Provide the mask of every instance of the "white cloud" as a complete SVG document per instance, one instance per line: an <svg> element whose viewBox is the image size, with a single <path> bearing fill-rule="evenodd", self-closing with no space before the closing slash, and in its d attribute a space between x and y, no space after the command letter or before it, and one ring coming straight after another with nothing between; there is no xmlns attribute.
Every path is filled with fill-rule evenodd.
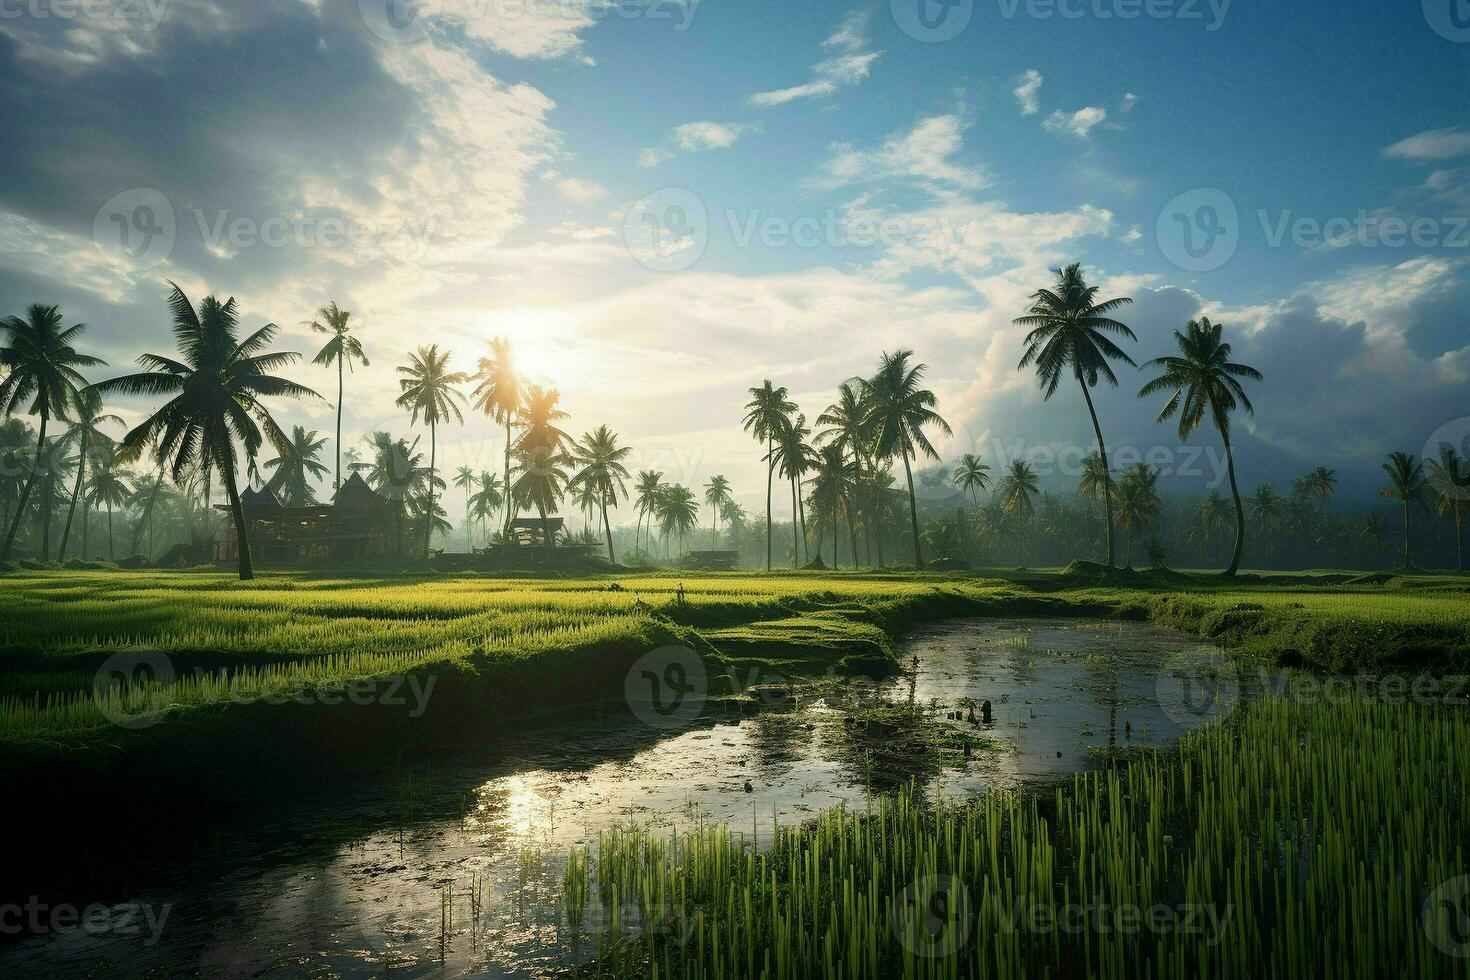
<svg viewBox="0 0 1470 980"><path fill-rule="evenodd" d="M1139 97L1135 93L1127 92L1122 98L1120 102L1120 111L1124 113L1130 113L1138 102Z"/></svg>
<svg viewBox="0 0 1470 980"><path fill-rule="evenodd" d="M681 149L691 151L725 148L729 147L742 135L757 129L755 125L736 123L717 123L709 121L697 121L676 126L672 135Z"/></svg>
<svg viewBox="0 0 1470 980"><path fill-rule="evenodd" d="M946 114L922 119L909 131L890 135L876 148L868 150L857 149L848 144L835 144L830 158L822 165L817 184L832 187L884 179L903 178L944 183L967 189L980 188L988 182L980 168L956 164L952 159L962 148L964 130L968 127L957 114Z"/></svg>
<svg viewBox="0 0 1470 980"><path fill-rule="evenodd" d="M807 82L790 87L753 94L747 101L754 107L770 107L780 105L799 99L821 97L833 94L840 87L856 84L866 78L874 61L880 57L882 52L868 50L866 32L869 11L852 11L843 20L837 31L824 40L822 47L830 55L812 67L813 78Z"/></svg>
<svg viewBox="0 0 1470 980"><path fill-rule="evenodd" d="M595 181L582 178L569 177L556 182L556 188L563 198L571 202L584 204L595 202L604 198L608 195L607 189Z"/></svg>
<svg viewBox="0 0 1470 980"><path fill-rule="evenodd" d="M1070 135L1080 139L1087 139L1092 129L1106 119L1107 114L1105 109L1093 106L1088 106L1069 114L1059 110L1054 112L1042 123L1046 130L1053 133Z"/></svg>
<svg viewBox="0 0 1470 980"><path fill-rule="evenodd" d="M1044 81L1043 77L1040 72L1035 69L1028 69L1018 80L1013 93L1017 100L1023 117L1037 114L1040 110L1038 93Z"/></svg>
<svg viewBox="0 0 1470 980"><path fill-rule="evenodd" d="M643 148L639 154L637 160L639 166L645 168L654 167L674 156L672 152L657 148Z"/></svg>
<svg viewBox="0 0 1470 980"><path fill-rule="evenodd" d="M1417 161L1444 160L1470 154L1470 132L1455 127L1423 132L1407 138L1386 148L1383 152L1386 157Z"/></svg>

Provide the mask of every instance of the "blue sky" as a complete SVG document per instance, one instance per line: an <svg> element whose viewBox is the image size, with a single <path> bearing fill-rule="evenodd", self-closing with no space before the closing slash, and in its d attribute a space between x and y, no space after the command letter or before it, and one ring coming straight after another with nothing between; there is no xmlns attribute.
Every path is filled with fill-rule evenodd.
<svg viewBox="0 0 1470 980"><path fill-rule="evenodd" d="M1045 402L1016 367L1023 333L1009 324L1055 264L1081 260L1109 295L1131 295L1138 361L1169 351L1170 332L1202 312L1225 322L1240 355L1266 373L1255 420L1241 420L1242 480L1285 480L1319 462L1340 469L1352 494L1372 494L1379 457L1392 448L1420 452L1445 427L1470 435L1470 221L1470 37L1436 4L1124 0L845 4L651 0L425 0L402 31L382 17L390 0L99 0L78 17L26 0L0 15L0 111L9 150L0 160L0 313L51 301L91 326L88 343L116 365L168 344L162 281L239 296L249 322L281 323L284 346L312 353L315 340L298 325L330 299L352 310L373 363L347 391L348 442L375 428L408 429L391 405L393 368L414 345L439 340L470 370L491 335L510 335L531 372L562 387L575 432L608 422L639 450L635 463L691 484L725 471L749 507L761 501L762 464L738 426L745 389L771 376L815 418L840 379L868 368L880 349L909 345L926 364L957 436L942 448L1004 458L1087 445L1088 424L1076 391ZM1122 388L1098 395L1112 445L1167 466L1173 488L1204 490L1219 470L1182 464L1178 442L1134 396L1143 376L1125 371ZM494 428L475 419L444 437L448 464L488 465L499 451ZM330 404L280 405L281 419L329 430ZM303 364L294 374L335 399L327 373ZM1066 489L1071 475L1057 463L1047 482Z"/></svg>

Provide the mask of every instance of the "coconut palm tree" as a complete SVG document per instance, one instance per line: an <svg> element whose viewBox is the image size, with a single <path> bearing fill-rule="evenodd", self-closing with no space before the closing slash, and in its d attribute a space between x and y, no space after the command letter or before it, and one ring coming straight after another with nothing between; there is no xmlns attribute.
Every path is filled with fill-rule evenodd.
<svg viewBox="0 0 1470 980"><path fill-rule="evenodd" d="M805 474L813 466L813 453L806 440L810 433L804 414L799 413L777 433L773 452L775 461L782 476L790 480L792 491L793 515L793 567L799 567L803 562L806 549L806 533L804 507L799 491L799 487Z"/></svg>
<svg viewBox="0 0 1470 980"><path fill-rule="evenodd" d="M512 429L519 417L525 399L525 386L515 368L509 341L505 338L495 338L490 341L490 357L480 358L474 380L478 382L473 392L473 406L505 428L505 440L503 485L508 488L511 484ZM508 532L512 517L513 494L507 492L503 531Z"/></svg>
<svg viewBox="0 0 1470 980"><path fill-rule="evenodd" d="M1107 496L1116 490L1115 482L1101 453L1094 449L1086 455L1082 464L1077 491L1078 496L1091 497L1101 507L1105 506ZM1106 511L1104 507L1103 522L1106 525Z"/></svg>
<svg viewBox="0 0 1470 980"><path fill-rule="evenodd" d="M1140 462L1124 471L1118 482L1118 507L1115 517L1116 523L1128 529L1128 566L1132 566L1136 531L1139 527L1152 528L1161 514L1162 503L1156 488L1161 472L1158 468Z"/></svg>
<svg viewBox="0 0 1470 980"><path fill-rule="evenodd" d="M58 442L58 446L63 452L75 447L78 459L76 479L57 555L58 561L64 560L77 503L83 501L82 557L86 558L88 507L85 497L86 491L87 465L98 453L94 451L101 447L104 456L111 457L113 441L100 431L102 425L123 424L123 420L117 415L104 413L101 397L90 389L84 389L78 393L73 409L74 417L67 432Z"/></svg>
<svg viewBox="0 0 1470 980"><path fill-rule="evenodd" d="M1229 511L1229 507L1222 494L1217 490L1212 490L1200 504L1199 515L1200 526L1205 536L1208 549L1215 555L1214 543L1219 533L1223 530Z"/></svg>
<svg viewBox="0 0 1470 980"><path fill-rule="evenodd" d="M336 435L335 439L336 463L334 478L334 491L340 488L343 450L341 433L342 413L344 394L344 367L350 371L357 362L366 367L369 363L359 340L351 334L349 325L350 313L340 308L333 302L318 310L317 319L306 324L315 332L330 335L330 339L314 357L313 364L329 367L335 362L338 372L339 390L336 408Z"/></svg>
<svg viewBox="0 0 1470 980"><path fill-rule="evenodd" d="M1470 509L1470 461L1460 457L1453 446L1441 444L1437 458L1426 460L1425 466L1430 488L1433 492L1438 516L1448 515L1453 518L1456 542L1456 571L1463 571L1463 539L1462 530L1465 510Z"/></svg>
<svg viewBox="0 0 1470 980"><path fill-rule="evenodd" d="M1098 287L1087 285L1079 263L1055 271L1058 280L1052 287L1039 289L1031 296L1032 304L1027 314L1012 321L1017 325L1033 328L1025 339L1026 351L1018 367L1022 370L1034 364L1045 399L1051 399L1065 373L1074 376L1081 388L1092 422L1100 456L1106 465L1107 454L1102 432L1090 392L1101 377L1116 388L1118 382L1108 360L1117 360L1136 367L1135 362L1106 335L1137 341L1130 328L1108 315L1133 301L1125 297L1096 302ZM1108 565L1114 565L1114 547L1112 527L1112 483L1104 481L1103 488Z"/></svg>
<svg viewBox="0 0 1470 980"><path fill-rule="evenodd" d="M467 546L472 549L473 545L471 534L472 507L471 500L473 489L478 481L478 477L471 467L462 464L456 472L453 482L455 486L465 492L465 530Z"/></svg>
<svg viewBox="0 0 1470 980"><path fill-rule="evenodd" d="M132 492L129 486L130 475L126 470L116 467L113 461L113 455L110 451L105 455L99 455L95 462L87 499L90 506L100 509L105 508L107 512L108 544L108 560L115 560L113 515L114 509L125 505Z"/></svg>
<svg viewBox="0 0 1470 980"><path fill-rule="evenodd" d="M319 438L316 430L309 431L297 424L293 429L288 443L277 458L266 461L265 469L275 471L267 481L266 487L278 495L287 506L298 507L310 506L317 503L311 484L312 480L321 478L328 470L319 458L326 438Z"/></svg>
<svg viewBox="0 0 1470 980"><path fill-rule="evenodd" d="M1402 503L1404 539L1403 562L1402 569L1412 569L1410 542L1410 502L1417 502L1423 505L1427 486L1423 472L1423 465L1413 454L1396 451L1389 454L1382 467L1388 478L1390 484L1379 492L1381 497L1398 500Z"/></svg>
<svg viewBox="0 0 1470 980"><path fill-rule="evenodd" d="M785 387L774 387L768 378L760 388L749 388L750 400L745 407L747 412L742 423L744 430L750 432L757 442L765 442L767 451L764 457L768 464L768 476L766 506L767 548L766 569L771 571L772 541L772 489L776 462L775 451L775 440L789 424L790 416L797 408L794 402L790 401Z"/></svg>
<svg viewBox="0 0 1470 980"><path fill-rule="evenodd" d="M712 523L711 528L712 540L717 548L718 545L718 526L720 511L732 500L731 485L728 479L722 475L714 475L704 487L704 500L711 508Z"/></svg>
<svg viewBox="0 0 1470 980"><path fill-rule="evenodd" d="M1039 492L1038 479L1034 469L1023 460L1012 460L1005 468L997 485L995 495L1004 513L1013 517L1017 522L1017 547L1018 565L1024 565L1024 531L1027 520L1034 512L1034 499Z"/></svg>
<svg viewBox="0 0 1470 980"><path fill-rule="evenodd" d="M870 407L863 398L861 385L854 381L847 381L838 386L838 399L818 416L815 424L825 427L817 430L816 439L819 444L834 443L850 454L853 462L853 479L855 486L860 486L864 478L865 457L870 435ZM857 563L857 545L856 518L858 514L858 493L853 493L850 503L854 511L848 515L853 563Z"/></svg>
<svg viewBox="0 0 1470 980"><path fill-rule="evenodd" d="M949 424L934 411L937 399L933 392L921 387L927 366L923 364L909 366L912 350L900 350L892 353L882 352L877 373L872 378L860 380L864 396L870 400L877 457L888 459L898 454L902 457L907 480L916 570L923 567L917 513L910 460L921 455L938 461L939 455L925 435L925 428L936 428L946 435L952 434Z"/></svg>
<svg viewBox="0 0 1470 980"><path fill-rule="evenodd" d="M696 527L699 503L694 493L688 488L677 484L665 488L657 500L656 507L660 530L666 542L671 533L677 533L679 541L679 549L682 554L684 536Z"/></svg>
<svg viewBox="0 0 1470 980"><path fill-rule="evenodd" d="M573 446L571 454L573 461L582 468L572 477L571 486L576 487L585 485L593 490L600 508L610 562L616 563L612 534L608 514L608 504L616 506L619 500L627 497L626 481L630 475L623 462L631 452L631 448L618 446L618 436L605 424L595 430L584 434L582 442Z"/></svg>
<svg viewBox="0 0 1470 980"><path fill-rule="evenodd" d="M0 516L0 527L8 528L14 507L20 495L25 475L30 472L32 465L32 430L21 419L13 418L0 422L0 502L5 507Z"/></svg>
<svg viewBox="0 0 1470 980"><path fill-rule="evenodd" d="M557 424L569 416L558 407L560 395L558 389L532 385L527 388L517 423L520 430L514 448L518 462L516 479L512 487L517 509L536 508L542 522L544 543L549 546L553 543L547 515L557 508L565 493L568 481L567 468L572 462L566 451L573 441Z"/></svg>
<svg viewBox="0 0 1470 980"><path fill-rule="evenodd" d="M662 481L663 473L654 471L646 470L640 472L634 486L635 509L638 517L635 527L635 549L640 547L642 522L646 516L649 520L651 529L653 516L656 512L657 501L665 486Z"/></svg>
<svg viewBox="0 0 1470 980"><path fill-rule="evenodd" d="M0 321L0 333L4 338L4 345L0 347L0 368L7 374L0 384L0 416L9 416L21 402L29 401L27 413L40 417L36 446L29 473L18 497L14 515L0 549L0 562L8 558L45 455L47 425L53 419L67 420L80 391L88 383L77 368L104 365L106 361L76 351L72 344L88 329L83 323L62 327L63 317L59 307L36 304L29 307L25 319L13 316ZM49 542L43 539L42 558L49 552Z"/></svg>
<svg viewBox="0 0 1470 980"><path fill-rule="evenodd" d="M462 424L463 418L458 403L464 403L464 395L455 387L468 379L465 373L448 371L449 351L440 352L437 345L429 345L410 355L410 363L397 367L401 392L394 404L411 411L411 424L417 424L421 414L430 428L431 446L430 450L428 500L423 510L426 514L434 512L434 483L436 474L437 426L442 421L448 421L451 415ZM428 558L432 534L435 527L434 521L426 519L423 556Z"/></svg>
<svg viewBox="0 0 1470 980"><path fill-rule="evenodd" d="M389 503L395 518L395 553L403 554L404 520L413 495L422 491L429 478L428 470L422 466L422 454L417 451L418 437L410 444L406 439L396 438L386 431L376 431L366 438L372 453L369 460L351 464L351 469L367 473L365 478L374 491Z"/></svg>
<svg viewBox="0 0 1470 980"><path fill-rule="evenodd" d="M1187 322L1185 333L1175 331L1175 339L1181 356L1165 356L1151 360L1143 367L1160 366L1164 373L1143 385L1139 392L1140 398L1164 391L1172 392L1156 418L1161 423L1178 414L1178 436L1184 442L1208 414L1222 439L1227 462L1227 471L1235 509L1236 531L1231 563L1224 574L1231 577L1237 573L1244 545L1244 508L1236 480L1230 436L1230 415L1238 407L1253 415L1253 407L1239 379L1262 380L1260 372L1247 365L1230 361L1233 346L1222 341L1222 325L1203 317ZM1319 468L1326 494L1330 493L1331 470Z"/></svg>
<svg viewBox="0 0 1470 980"><path fill-rule="evenodd" d="M484 470L479 476L477 483L480 489L469 497L470 513L480 524L488 544L489 536L485 531L489 518L501 508L504 502L504 490L498 475Z"/></svg>
<svg viewBox="0 0 1470 980"><path fill-rule="evenodd" d="M970 495L973 507L978 505L978 491L990 488L989 466L983 462L977 454L965 453L960 457L953 470L953 480L957 488Z"/></svg>
<svg viewBox="0 0 1470 980"><path fill-rule="evenodd" d="M838 567L839 522L842 511L846 508L850 529L853 521L853 513L851 503L855 480L856 464L848 460L842 444L834 440L825 444L818 454L811 496L814 509L817 513L825 513L830 519L833 541L833 570ZM855 552L852 560L856 563ZM818 550L820 556L820 539Z"/></svg>
<svg viewBox="0 0 1470 980"><path fill-rule="evenodd" d="M163 508L163 502L166 495L165 481L167 477L166 467L160 460L155 474L147 480L135 480L129 497L126 503L127 507L138 515L130 540L130 550L135 554L139 553L139 544L146 529L148 548L147 557L152 558L156 550L156 541L154 533L155 517Z"/></svg>
<svg viewBox="0 0 1470 980"><path fill-rule="evenodd" d="M312 389L267 373L295 361L295 352L271 352L268 348L278 328L268 323L241 340L238 336L238 314L234 298L222 303L214 296L205 297L197 309L178 286L170 282L173 329L179 350L179 359L147 353L138 359L146 371L109 380L95 386L100 393L170 396L170 400L124 437L117 458L125 464L139 459L150 445L160 466L171 457L171 476L179 484L196 465L206 477L215 472L224 480L237 534L240 579L254 578L246 524L237 489L236 470L240 460L235 444L241 444L249 468L254 470L254 460L265 440L284 454L291 444L260 399L268 396L319 397Z"/></svg>
<svg viewBox="0 0 1470 980"><path fill-rule="evenodd" d="M1303 478L1304 487L1308 495L1317 499L1321 503L1323 519L1326 517L1326 501L1333 497L1338 480L1333 469L1323 466L1318 466Z"/></svg>

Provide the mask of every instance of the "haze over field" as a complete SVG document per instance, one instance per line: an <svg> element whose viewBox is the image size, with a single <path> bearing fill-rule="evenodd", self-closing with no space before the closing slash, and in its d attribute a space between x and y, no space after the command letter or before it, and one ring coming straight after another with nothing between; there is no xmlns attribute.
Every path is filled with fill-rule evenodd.
<svg viewBox="0 0 1470 980"><path fill-rule="evenodd" d="M424 3L407 19L399 0L178 0L66 10L32 3L0 17L0 314L52 302L90 326L84 346L121 368L141 351L169 349L166 283L240 298L245 329L273 320L285 329L278 348L313 353L321 341L299 324L330 299L349 309L370 360L347 388L344 443L404 422L394 367L421 342L453 350L455 370L471 370L493 336L508 336L527 375L557 384L577 431L607 422L636 452L629 469L658 468L690 486L723 472L752 513L764 509L764 466L739 424L747 388L769 376L815 417L842 378L868 371L880 348L913 347L957 435L937 445L946 461L973 448L995 463L1039 445L1090 446L1089 420L1075 389L1044 411L1033 374L1016 371L1026 330L1010 323L1053 266L1084 260L1104 296L1128 295L1138 361L1169 351L1172 332L1202 313L1228 325L1240 359L1263 371L1254 417L1236 423L1241 482L1287 481L1318 463L1338 468L1344 498L1376 495L1386 450L1423 451L1431 432L1470 413L1470 122L1463 111L1470 45L1412 5L1358 10L1349 21L1323 5L1201 4L1128 20L1110 4L1074 5L1075 18L1038 4L957 4L933 27L876 5L581 0ZM1129 370L1119 390L1098 389L1114 456L1178 443ZM441 435L441 469L496 467L504 434L475 414ZM331 432L335 413L327 402L281 406L281 420ZM284 373L335 398L330 371L300 363ZM136 397L114 407L131 425L149 405ZM1176 485L1203 492L1213 467Z"/></svg>

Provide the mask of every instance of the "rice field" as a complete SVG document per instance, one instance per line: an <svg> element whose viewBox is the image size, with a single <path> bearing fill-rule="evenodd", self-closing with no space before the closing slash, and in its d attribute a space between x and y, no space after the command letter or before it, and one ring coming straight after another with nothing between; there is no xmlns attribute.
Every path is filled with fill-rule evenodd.
<svg viewBox="0 0 1470 980"><path fill-rule="evenodd" d="M756 849L739 829L721 827L673 837L633 830L604 834L595 847L571 854L559 906L574 927L596 933L598 955L588 974L666 978L965 978L1258 976L1281 977L1470 977L1470 947L1462 918L1470 889L1470 720L1464 708L1392 705L1355 698L1332 704L1286 697L1267 700L1190 735L1174 750L1150 753L1124 766L1085 773L1048 793L993 792L961 805L929 805L909 792L878 799L864 812L828 811L803 827L780 829L769 849Z"/></svg>

